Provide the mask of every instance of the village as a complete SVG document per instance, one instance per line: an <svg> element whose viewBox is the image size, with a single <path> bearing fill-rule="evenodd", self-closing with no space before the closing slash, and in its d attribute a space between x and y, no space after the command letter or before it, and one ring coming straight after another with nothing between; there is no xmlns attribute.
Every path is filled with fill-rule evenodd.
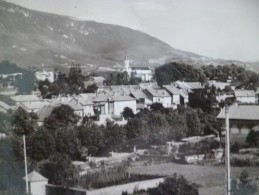
<svg viewBox="0 0 259 195"><path fill-rule="evenodd" d="M173 162L177 164L193 164L203 166L215 166L224 164L225 122L225 106L228 104L223 104L227 99L232 101L232 105L229 105L230 127L230 131L232 139L244 143L250 131L259 132L259 88L256 90L236 89L236 85L233 84L231 77L225 82L214 80L209 80L205 84L195 80L191 82L178 80L164 85L159 85L155 78L154 72L148 67L131 67L129 59L126 53L123 63L122 73L126 73L127 79L133 78L137 78L140 82L136 84L123 85L107 85L106 80L103 76L89 75L88 80L83 83L85 88L94 86L95 92L68 94L59 94L50 98L44 98L38 89L29 94L23 95L22 94L16 95L15 90L8 82L0 93L3 96L8 97L14 104L8 105L5 100L0 102L0 106L1 112L7 113L11 111L15 112L18 109L22 109L26 112L36 114L36 120L39 127L46 125L46 119L51 116L53 110L63 105L70 107L78 118L76 126L79 126L89 120L98 126L106 126L107 122L120 126L127 126L131 117L145 110L151 111L162 109L176 110L180 108L188 108L202 92L207 91L206 97L214 88L218 91L215 95L215 102L212 107L219 110L219 112L215 119L219 125L217 129L206 134L200 133L178 139L166 140L163 144L142 146L138 144L131 144L127 151L117 150L117 149L109 151L107 156L93 156L88 153L86 147L82 160L71 161L79 176L83 178L99 172L112 170L120 166L131 162L131 167L138 166L149 166L155 164ZM46 190L55 194L55 186L48 184L48 179L44 177L37 172L33 171L28 175L32 194L45 194ZM139 190L146 190L149 188L158 186L164 179L156 175L151 178L151 183L146 185L145 180L133 185L129 185L123 184L115 190L114 194L120 194L124 191L133 194L137 184ZM54 83L57 78L57 72L42 69L34 73L35 83L44 82ZM240 163L240 159L249 155L252 164L258 164L258 160L256 157L258 149L239 149L239 153L233 154L232 159ZM82 191L82 194L92 194L109 193L109 188L98 189L87 191L81 189L82 186L78 188L70 188L71 192L77 192ZM12 81L18 76L22 77L23 73L1 74L1 79L13 78ZM9 134L1 133L1 138L6 138ZM41 183L36 183L40 179ZM42 189L40 193L38 189Z"/></svg>

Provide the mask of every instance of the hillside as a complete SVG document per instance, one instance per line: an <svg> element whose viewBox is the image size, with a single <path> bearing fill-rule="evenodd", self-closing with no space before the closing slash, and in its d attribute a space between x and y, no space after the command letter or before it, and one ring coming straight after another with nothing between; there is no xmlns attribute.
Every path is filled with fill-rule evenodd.
<svg viewBox="0 0 259 195"><path fill-rule="evenodd" d="M131 60L132 65L155 67L170 61L185 63L192 65L215 64L230 64L234 61L218 60L179 50L173 48L167 44L153 37L141 32L124 27L114 25L98 23L93 21L81 21L69 17L34 11L0 0L0 61L7 60L20 66L25 67L39 67L43 64L47 67L54 67L59 66L66 67L73 63L80 63L83 68L90 70L118 69L122 67L122 60L126 51ZM237 64L244 65L242 62L234 62Z"/></svg>
<svg viewBox="0 0 259 195"><path fill-rule="evenodd" d="M164 61L174 54L174 50L168 45L155 38L141 32L120 26L97 23L92 21L79 21L68 17L45 13L29 10L0 0L0 60L8 60L22 66L40 66L43 64L51 66L58 65L68 65L74 62L93 69L97 66L113 67L117 68L122 61L126 51L135 64L140 64L147 65L150 59L154 59L153 64Z"/></svg>

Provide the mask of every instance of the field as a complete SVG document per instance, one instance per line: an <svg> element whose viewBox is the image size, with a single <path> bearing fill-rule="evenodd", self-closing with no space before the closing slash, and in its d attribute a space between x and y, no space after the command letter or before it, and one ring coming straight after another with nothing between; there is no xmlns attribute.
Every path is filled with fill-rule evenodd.
<svg viewBox="0 0 259 195"><path fill-rule="evenodd" d="M200 192L201 195L210 194L215 194L219 195L224 194L225 166L216 166L218 167L210 166L188 165L183 165L172 163L166 163L168 164L163 164L147 166L143 166L139 165L132 167L130 167L128 171L131 173L146 174L155 174L169 176L175 174L182 175L190 181L201 185ZM246 169L250 177L254 177L259 175L259 167L231 167L231 174L232 178L237 178L242 171Z"/></svg>

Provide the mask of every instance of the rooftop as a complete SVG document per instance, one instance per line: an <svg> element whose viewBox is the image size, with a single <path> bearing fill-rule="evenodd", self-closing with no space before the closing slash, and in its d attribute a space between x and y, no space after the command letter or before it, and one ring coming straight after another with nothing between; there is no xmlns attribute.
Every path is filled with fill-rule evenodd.
<svg viewBox="0 0 259 195"><path fill-rule="evenodd" d="M33 171L27 175L28 177L28 181L31 182L37 182L44 181L48 181L48 179L44 177L39 173L35 171ZM26 180L26 177L23 177L24 180Z"/></svg>
<svg viewBox="0 0 259 195"><path fill-rule="evenodd" d="M47 105L49 106L45 106L40 109L37 113L38 117L39 117L39 121L44 121L45 118L48 117L56 106L54 105Z"/></svg>
<svg viewBox="0 0 259 195"><path fill-rule="evenodd" d="M146 89L153 97L170 97L170 96L166 90L164 89L155 89L150 87Z"/></svg>
<svg viewBox="0 0 259 195"><path fill-rule="evenodd" d="M236 97L255 97L255 92L252 90L237 90L234 92Z"/></svg>
<svg viewBox="0 0 259 195"><path fill-rule="evenodd" d="M259 121L259 105L234 105L229 108L229 117L230 119L241 120L254 120ZM225 109L222 109L218 115L217 118L220 119L225 119Z"/></svg>
<svg viewBox="0 0 259 195"><path fill-rule="evenodd" d="M174 95L179 95L183 97L188 97L188 93L181 89L175 87L171 85L164 85L163 87L170 93Z"/></svg>
<svg viewBox="0 0 259 195"><path fill-rule="evenodd" d="M131 67L132 70L150 70L150 68L148 67Z"/></svg>
<svg viewBox="0 0 259 195"><path fill-rule="evenodd" d="M16 102L27 102L35 101L39 101L43 100L36 95L17 95L15 96L11 96L10 98L12 99Z"/></svg>
<svg viewBox="0 0 259 195"><path fill-rule="evenodd" d="M181 81L177 81L172 83L173 85L182 89L190 90L195 89L202 89L203 87L201 83L199 82L187 82Z"/></svg>

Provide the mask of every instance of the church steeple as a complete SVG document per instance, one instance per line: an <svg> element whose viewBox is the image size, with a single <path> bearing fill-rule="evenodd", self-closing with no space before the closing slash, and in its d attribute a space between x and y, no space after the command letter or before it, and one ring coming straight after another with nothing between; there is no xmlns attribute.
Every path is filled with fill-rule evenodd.
<svg viewBox="0 0 259 195"><path fill-rule="evenodd" d="M124 61L127 61L128 60L128 56L126 51L125 54Z"/></svg>
<svg viewBox="0 0 259 195"><path fill-rule="evenodd" d="M128 52L125 52L124 63L124 69L127 73L130 78L131 75L131 69L129 63L129 59L127 53Z"/></svg>

